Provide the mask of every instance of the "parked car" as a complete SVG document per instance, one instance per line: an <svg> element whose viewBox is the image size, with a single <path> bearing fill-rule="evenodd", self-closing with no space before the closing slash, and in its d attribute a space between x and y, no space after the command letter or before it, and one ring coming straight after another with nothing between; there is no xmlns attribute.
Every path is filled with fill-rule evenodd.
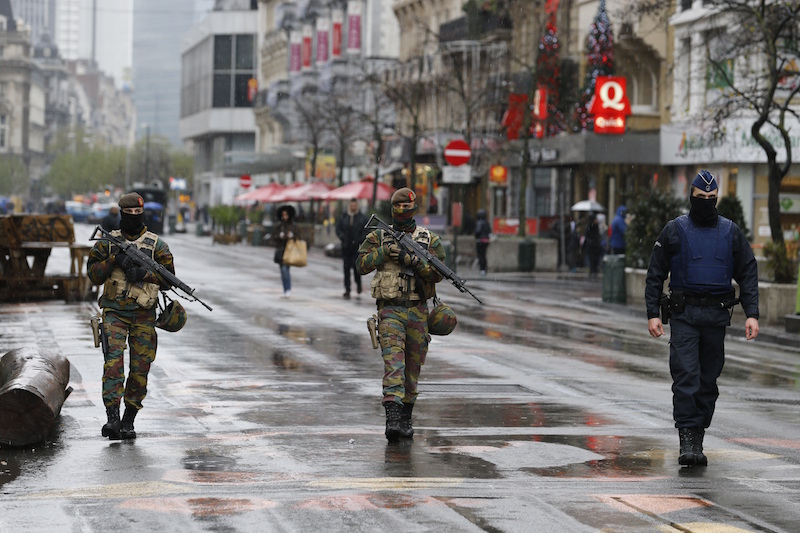
<svg viewBox="0 0 800 533"><path fill-rule="evenodd" d="M91 210L89 215L86 221L92 224L100 224L104 217L107 216L111 207L117 204L111 203L104 203L96 202L91 206Z"/></svg>
<svg viewBox="0 0 800 533"><path fill-rule="evenodd" d="M92 207L79 201L67 201L64 203L66 212L68 214L72 217L74 223L86 223L92 213Z"/></svg>

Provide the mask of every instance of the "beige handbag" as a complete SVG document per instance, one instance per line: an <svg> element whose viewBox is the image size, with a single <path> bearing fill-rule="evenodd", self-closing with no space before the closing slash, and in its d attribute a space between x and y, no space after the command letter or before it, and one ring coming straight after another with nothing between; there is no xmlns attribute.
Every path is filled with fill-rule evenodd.
<svg viewBox="0 0 800 533"><path fill-rule="evenodd" d="M284 265L299 267L305 267L307 264L307 245L306 241L297 239L291 239L287 241L284 251L282 261Z"/></svg>

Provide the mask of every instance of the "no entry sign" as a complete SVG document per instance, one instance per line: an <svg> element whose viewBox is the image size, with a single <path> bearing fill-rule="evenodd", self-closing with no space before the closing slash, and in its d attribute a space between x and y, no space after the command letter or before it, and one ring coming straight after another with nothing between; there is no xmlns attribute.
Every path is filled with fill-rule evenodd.
<svg viewBox="0 0 800 533"><path fill-rule="evenodd" d="M246 174L241 176L240 175L240 180L239 184L241 188L246 189L250 187L252 183L251 176Z"/></svg>
<svg viewBox="0 0 800 533"><path fill-rule="evenodd" d="M450 165L455 166L463 165L469 162L471 155L471 151L469 146L464 140L454 140L446 145L444 152L444 158Z"/></svg>

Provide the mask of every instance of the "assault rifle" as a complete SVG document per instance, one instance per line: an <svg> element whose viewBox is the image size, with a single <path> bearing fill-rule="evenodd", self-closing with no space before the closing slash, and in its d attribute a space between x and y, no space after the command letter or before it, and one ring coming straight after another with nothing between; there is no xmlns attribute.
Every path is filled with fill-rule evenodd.
<svg viewBox="0 0 800 533"><path fill-rule="evenodd" d="M185 294L201 304L211 312L212 308L194 295L194 289L188 286L162 265L153 260L150 256L141 251L133 244L124 239L119 239L106 230L97 225L90 239L91 240L107 240L113 245L117 247L139 266L153 272L171 286L174 293L174 288L176 287L185 293ZM97 237L98 231L102 236Z"/></svg>
<svg viewBox="0 0 800 533"><path fill-rule="evenodd" d="M411 235L401 230L396 230L373 214L366 224L365 229L381 229L393 236L401 248L417 257L426 261L440 274L454 285L460 292L468 294L482 304L483 302L465 286L465 280L461 278L428 250L412 239Z"/></svg>

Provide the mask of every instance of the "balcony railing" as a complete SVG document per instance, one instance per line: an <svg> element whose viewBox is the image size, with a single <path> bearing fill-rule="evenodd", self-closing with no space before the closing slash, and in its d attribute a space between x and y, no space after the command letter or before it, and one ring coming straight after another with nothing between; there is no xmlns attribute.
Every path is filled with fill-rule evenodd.
<svg viewBox="0 0 800 533"><path fill-rule="evenodd" d="M440 42L448 42L466 40L479 40L488 36L492 33L501 30L511 30L513 26L511 19L504 15L500 15L481 10L476 16L472 17L465 16L445 23L440 26Z"/></svg>

